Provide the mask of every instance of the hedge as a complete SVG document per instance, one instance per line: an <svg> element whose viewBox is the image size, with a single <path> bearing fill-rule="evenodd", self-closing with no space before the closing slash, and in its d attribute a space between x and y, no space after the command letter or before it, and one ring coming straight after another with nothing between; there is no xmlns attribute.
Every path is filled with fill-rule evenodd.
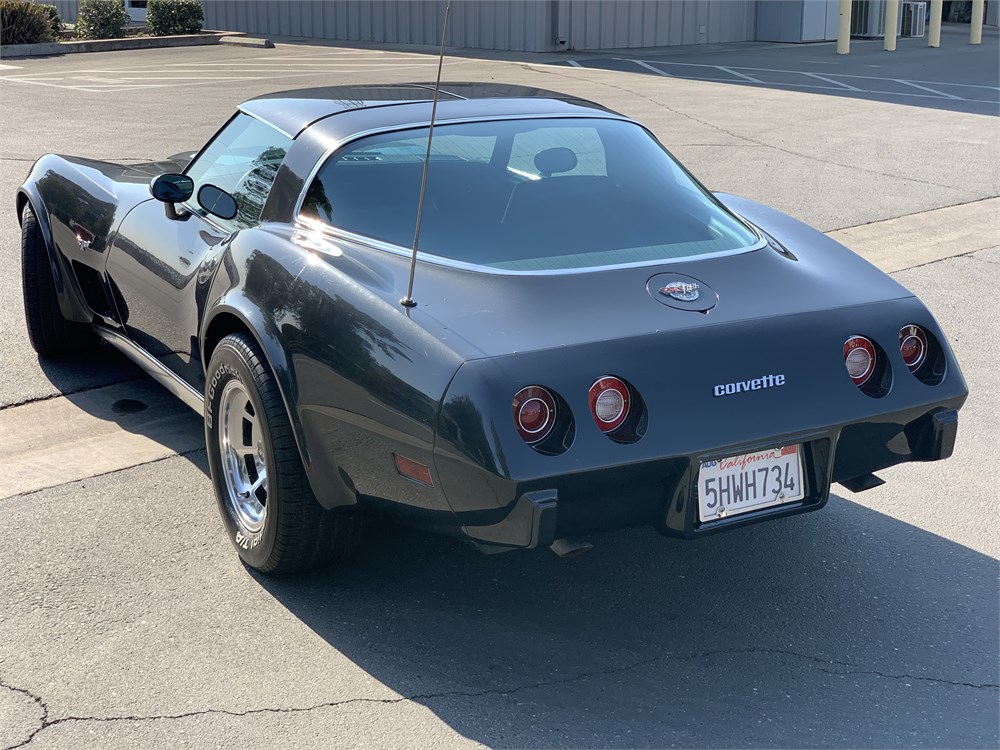
<svg viewBox="0 0 1000 750"><path fill-rule="evenodd" d="M48 13L43 6L24 0L0 0L0 44L11 45L49 42L53 40L52 27Z"/></svg>
<svg viewBox="0 0 1000 750"><path fill-rule="evenodd" d="M53 5L43 4L40 6L44 9L48 16L53 37L57 42L61 39L63 27L63 22L57 7Z"/></svg>
<svg viewBox="0 0 1000 750"><path fill-rule="evenodd" d="M149 0L147 6L147 28L152 35L158 36L199 33L202 29L203 13L201 3L197 0Z"/></svg>
<svg viewBox="0 0 1000 750"><path fill-rule="evenodd" d="M87 39L99 39L120 38L124 36L124 32L131 18L125 8L123 0L83 0L80 4L76 24L77 36Z"/></svg>

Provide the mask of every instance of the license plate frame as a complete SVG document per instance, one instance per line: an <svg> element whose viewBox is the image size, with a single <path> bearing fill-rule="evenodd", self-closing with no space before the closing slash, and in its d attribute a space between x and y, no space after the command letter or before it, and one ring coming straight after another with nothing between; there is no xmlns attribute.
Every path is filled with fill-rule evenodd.
<svg viewBox="0 0 1000 750"><path fill-rule="evenodd" d="M700 461L697 480L698 508L699 521L703 524L740 516L754 511L791 504L803 500L806 495L804 478L803 443L795 443L787 445ZM753 488L753 500L748 499Z"/></svg>

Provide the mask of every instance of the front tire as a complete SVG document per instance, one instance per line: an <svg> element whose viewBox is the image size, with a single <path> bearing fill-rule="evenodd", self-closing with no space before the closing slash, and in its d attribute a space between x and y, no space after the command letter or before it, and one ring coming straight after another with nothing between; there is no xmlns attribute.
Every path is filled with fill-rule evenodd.
<svg viewBox="0 0 1000 750"><path fill-rule="evenodd" d="M225 528L244 564L263 573L285 573L315 566L333 557L344 557L355 550L361 538L361 517L323 510L311 491L278 386L255 341L247 334L237 333L224 337L212 354L207 371L206 408L206 444L213 483Z"/></svg>
<svg viewBox="0 0 1000 750"><path fill-rule="evenodd" d="M39 356L50 358L65 358L78 356L96 348L98 339L89 325L66 320L61 311L51 267L51 260L37 219L30 205L24 208L21 224L22 274L22 288L25 317L30 344Z"/></svg>

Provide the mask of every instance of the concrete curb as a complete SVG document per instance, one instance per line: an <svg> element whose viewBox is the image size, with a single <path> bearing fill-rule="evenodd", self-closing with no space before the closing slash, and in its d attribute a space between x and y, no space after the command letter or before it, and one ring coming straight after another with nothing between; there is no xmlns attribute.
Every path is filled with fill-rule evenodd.
<svg viewBox="0 0 1000 750"><path fill-rule="evenodd" d="M984 249L996 241L987 228L1000 226L1000 196L925 211L852 227L826 232L828 236L847 246L888 274Z"/></svg>
<svg viewBox="0 0 1000 750"><path fill-rule="evenodd" d="M264 38L255 38L232 35L223 37L219 40L219 44L247 47L261 48L268 49L273 49L275 45L270 39Z"/></svg>
<svg viewBox="0 0 1000 750"><path fill-rule="evenodd" d="M153 37L135 37L101 40L82 40L22 45L5 45L0 48L0 59L61 55L70 53L130 50L156 48L212 45L219 44L223 38L241 38L242 32L208 31L199 34Z"/></svg>

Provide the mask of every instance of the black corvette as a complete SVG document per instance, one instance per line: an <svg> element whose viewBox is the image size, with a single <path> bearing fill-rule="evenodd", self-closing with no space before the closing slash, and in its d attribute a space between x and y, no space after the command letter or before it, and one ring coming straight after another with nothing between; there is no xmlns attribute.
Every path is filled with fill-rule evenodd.
<svg viewBox="0 0 1000 750"><path fill-rule="evenodd" d="M704 190L642 126L599 105L549 91L491 84L444 84L427 159L432 86L411 84L284 91L247 101L199 153L128 166L52 155L39 158L16 196L22 231L24 299L30 341L41 356L84 355L103 339L121 350L204 417L212 477L226 529L245 563L264 572L289 570L352 551L367 514L390 512L419 525L464 537L488 552L549 545L561 555L585 550L593 533L642 523L687 538L822 508L835 481L857 491L882 483L872 472L903 462L939 460L950 456L967 388L946 339L928 310L910 292L841 245L786 216L750 201ZM412 301L406 292L425 162L426 183Z"/></svg>

